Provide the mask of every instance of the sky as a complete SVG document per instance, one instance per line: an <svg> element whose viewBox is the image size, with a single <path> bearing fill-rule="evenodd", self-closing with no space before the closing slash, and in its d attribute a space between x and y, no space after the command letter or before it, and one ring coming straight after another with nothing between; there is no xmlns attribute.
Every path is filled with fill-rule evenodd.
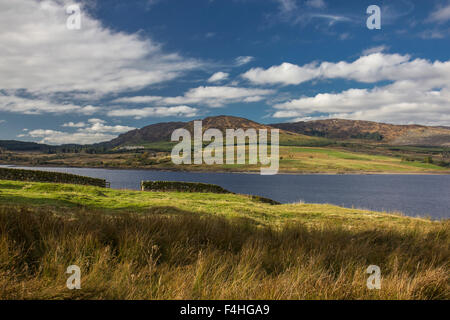
<svg viewBox="0 0 450 320"><path fill-rule="evenodd" d="M0 140L18 140L54 144L74 143L87 144L110 140L124 132L158 122L187 121L218 115L233 115L264 123L274 123L336 118L377 121L398 124L450 125L450 0L213 0L0 0ZM369 29L366 24L372 13L366 11L371 4L380 7L381 29ZM73 28L75 13L73 5L80 7L80 28Z"/></svg>

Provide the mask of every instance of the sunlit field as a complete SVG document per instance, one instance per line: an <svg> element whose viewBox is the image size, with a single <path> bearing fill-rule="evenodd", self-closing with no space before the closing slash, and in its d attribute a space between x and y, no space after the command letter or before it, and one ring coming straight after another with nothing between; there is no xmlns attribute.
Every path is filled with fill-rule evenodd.
<svg viewBox="0 0 450 320"><path fill-rule="evenodd" d="M449 246L450 222L406 217L400 215L343 208L330 205L296 204L272 205L259 202L248 196L227 194L166 193L126 191L71 185L0 181L0 299L298 299L446 299L450 298L449 277ZM366 285L367 277L366 270L369 265L381 266L381 290L369 290ZM81 270L81 290L68 290L66 268L70 265L78 265Z"/></svg>

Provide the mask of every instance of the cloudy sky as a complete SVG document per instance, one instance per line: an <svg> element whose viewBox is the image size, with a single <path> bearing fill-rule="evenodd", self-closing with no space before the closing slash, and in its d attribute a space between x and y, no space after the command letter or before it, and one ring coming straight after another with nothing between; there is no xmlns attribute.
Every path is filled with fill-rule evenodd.
<svg viewBox="0 0 450 320"><path fill-rule="evenodd" d="M124 132L157 122L184 121L222 114L240 116L267 123L333 118L359 119L401 124L450 125L450 0L392 0L194 0L85 0L0 0L0 139L14 139L52 144L73 143L91 143L109 140ZM381 8L381 30L369 30L366 25L368 6L374 4ZM66 8L77 3L81 9L81 29L67 28L67 21L74 17Z"/></svg>

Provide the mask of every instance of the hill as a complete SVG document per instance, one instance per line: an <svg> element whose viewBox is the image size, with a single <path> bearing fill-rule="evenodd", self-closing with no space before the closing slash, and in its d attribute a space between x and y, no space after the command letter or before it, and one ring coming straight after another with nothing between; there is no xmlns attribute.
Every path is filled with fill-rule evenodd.
<svg viewBox="0 0 450 320"><path fill-rule="evenodd" d="M136 146L142 145L148 147L167 148L173 131L180 128L188 129L193 135L194 120L189 122L171 122L154 124L122 134L118 137L108 142L97 144L110 147ZM203 131L213 128L218 129L224 133L228 129L242 129L246 130L252 128L257 130L261 129L265 129L269 130L274 128L270 126L262 124L240 117L220 115L220 116L208 117L200 120L202 121L202 127ZM325 145L331 143L326 139L318 137L313 137L280 129L280 144L293 145L314 146Z"/></svg>
<svg viewBox="0 0 450 320"><path fill-rule="evenodd" d="M434 127L419 125L398 125L366 121L338 119L328 119L326 120L304 121L292 123L283 123L271 124L272 127L310 136L315 136L341 140L358 139L369 140L375 142L381 142L392 145L438 146L450 146L450 127Z"/></svg>
<svg viewBox="0 0 450 320"><path fill-rule="evenodd" d="M27 142L12 140L0 140L0 149L14 151L37 151L46 152L53 148L50 146L45 144L41 144L33 142Z"/></svg>

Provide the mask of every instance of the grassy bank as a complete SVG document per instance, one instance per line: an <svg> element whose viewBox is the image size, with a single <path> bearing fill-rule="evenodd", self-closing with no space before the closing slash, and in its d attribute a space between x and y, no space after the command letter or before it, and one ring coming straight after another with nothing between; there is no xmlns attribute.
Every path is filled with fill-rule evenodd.
<svg viewBox="0 0 450 320"><path fill-rule="evenodd" d="M439 222L334 206L306 204L272 205L256 202L249 197L230 194L167 193L112 190L86 186L0 181L0 299L25 298L58 299L66 298L111 299L359 299L450 299L449 282L449 248L450 226L448 221ZM82 273L82 290L69 291L66 287L66 267L73 264L80 266ZM366 286L367 275L365 271L370 264L381 266L382 290L368 290Z"/></svg>
<svg viewBox="0 0 450 320"><path fill-rule="evenodd" d="M450 173L450 168L439 166L433 163L425 163L426 155L416 156L414 161L398 152L392 155L371 154L346 150L342 148L316 147L280 146L280 173L326 173L330 174L339 173L431 173L446 174ZM260 172L260 165L181 165L175 165L171 162L170 154L163 152L148 152L138 153L134 152L122 153L95 154L79 153L74 154L68 153L51 155L38 153L12 152L0 155L0 164L11 164L27 166L64 166L104 168L118 168L168 170L203 171L216 172L220 171L241 172Z"/></svg>

